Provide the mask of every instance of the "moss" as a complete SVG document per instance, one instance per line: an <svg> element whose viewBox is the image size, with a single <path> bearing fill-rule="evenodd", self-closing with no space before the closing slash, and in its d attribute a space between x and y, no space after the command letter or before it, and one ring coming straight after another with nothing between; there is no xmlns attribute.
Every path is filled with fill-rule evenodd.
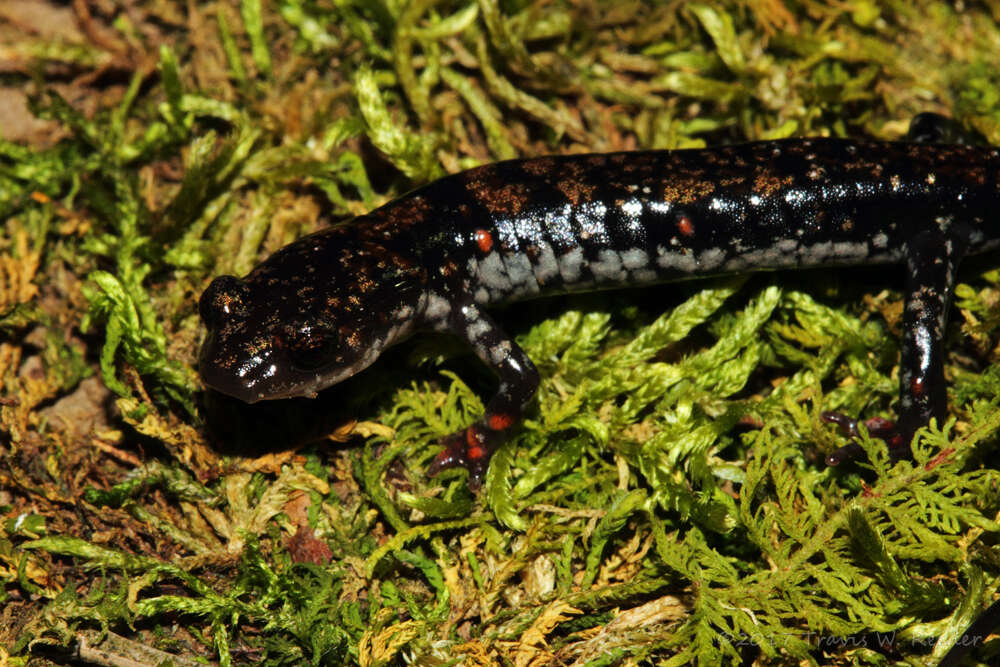
<svg viewBox="0 0 1000 667"><path fill-rule="evenodd" d="M141 2L122 15L75 5L78 36L47 29L66 8L41 3L39 24L13 41L3 83L31 93L31 110L49 128L42 140L0 139L0 419L5 466L0 473L0 575L4 582L3 655L23 664L31 654L113 641L115 655L189 661L388 665L411 661L446 664L715 664L762 657L776 664L855 664L938 659L997 591L997 473L988 464L1000 422L996 357L998 278L995 257L967 262L949 337L950 417L919 433L912 461L889 463L879 442L862 439L868 462L854 469L830 470L821 459L844 440L818 417L822 410L888 415L895 395L899 285L866 271L787 273L556 300L498 314L539 366L544 380L524 427L495 457L480 495L468 492L463 471L424 475L441 438L480 415L489 375L438 339L420 338L314 403L286 401L248 410L204 393L194 370L200 332L195 300L214 275L242 272L293 238L374 208L420 183L475 164L535 154L699 146L753 139L810 135L900 137L918 111L944 112L993 143L1000 142L1000 109L993 65L1000 29L987 9L940 2L837 3L451 2L247 1L210 5Z"/></svg>

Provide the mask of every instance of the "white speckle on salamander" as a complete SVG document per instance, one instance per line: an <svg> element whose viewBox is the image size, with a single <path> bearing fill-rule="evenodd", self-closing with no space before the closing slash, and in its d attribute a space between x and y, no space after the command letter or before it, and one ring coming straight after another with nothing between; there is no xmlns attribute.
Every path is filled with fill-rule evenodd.
<svg viewBox="0 0 1000 667"><path fill-rule="evenodd" d="M502 364L505 360L509 358L512 348L510 342L504 339L490 348L489 349L489 355L494 364L498 366Z"/></svg>
<svg viewBox="0 0 1000 667"><path fill-rule="evenodd" d="M452 306L449 300L432 291L428 291L427 296L427 302L424 311L425 317L430 320L444 320L449 316Z"/></svg>
<svg viewBox="0 0 1000 667"><path fill-rule="evenodd" d="M639 224L639 216L641 215L643 207L641 200L633 198L628 200L621 206L621 210L628 219L630 228L631 227Z"/></svg>
<svg viewBox="0 0 1000 667"><path fill-rule="evenodd" d="M731 203L725 199L718 197L713 197L710 204L710 209L714 211L720 212L724 212L734 208Z"/></svg>
<svg viewBox="0 0 1000 667"><path fill-rule="evenodd" d="M479 261L478 275L482 283L490 288L509 291L512 287L511 282L506 272L506 268L498 252L493 251Z"/></svg>
<svg viewBox="0 0 1000 667"><path fill-rule="evenodd" d="M654 213L664 215L669 213L672 207L672 203L668 201L652 201L647 203L648 208Z"/></svg>
<svg viewBox="0 0 1000 667"><path fill-rule="evenodd" d="M547 243L542 242L538 244L539 251L536 260L534 271L535 277L538 283L543 285L555 277L559 275L559 266L552 247Z"/></svg>
<svg viewBox="0 0 1000 667"><path fill-rule="evenodd" d="M611 240L607 238L607 232L605 224L605 217L607 213L607 207L603 202L594 201L583 204L577 208L575 217L580 227L579 235L581 239L593 239L598 245L609 245Z"/></svg>
<svg viewBox="0 0 1000 667"><path fill-rule="evenodd" d="M785 255L779 251L776 247L771 247L760 249L747 251L734 257L725 263L726 270L740 270L744 268L762 266L775 266L781 264L775 264Z"/></svg>
<svg viewBox="0 0 1000 667"><path fill-rule="evenodd" d="M762 266L777 267L803 265L817 265L828 259L845 260L866 258L870 253L867 244L860 242L825 242L808 245L801 244L789 239L785 239L770 247L747 251L733 258L725 264L726 269L733 270Z"/></svg>
<svg viewBox="0 0 1000 667"><path fill-rule="evenodd" d="M626 279L626 274L622 264L622 259L616 251L612 250L601 250L598 254L598 259L590 263L588 267L598 282L622 282Z"/></svg>
<svg viewBox="0 0 1000 667"><path fill-rule="evenodd" d="M512 289L520 294L527 294L539 292L538 282L535 278L529 258L522 252L514 252L514 253L503 255L501 258L506 268L508 278Z"/></svg>
<svg viewBox="0 0 1000 667"><path fill-rule="evenodd" d="M572 208L571 204L567 204L562 207L553 211L546 211L545 216L544 228L548 234L556 248L568 248L577 245L577 240L571 224Z"/></svg>
<svg viewBox="0 0 1000 667"><path fill-rule="evenodd" d="M659 254L656 260L656 264L662 268L667 269L675 269L685 273L694 273L698 267L698 263L694 256L680 252L673 251Z"/></svg>
<svg viewBox="0 0 1000 667"><path fill-rule="evenodd" d="M579 281L581 273L581 268L584 260L582 247L575 247L558 258L559 270L563 280L567 284L571 285Z"/></svg>
<svg viewBox="0 0 1000 667"><path fill-rule="evenodd" d="M832 242L822 242L809 245L804 245L802 251L804 256L813 263L817 263L832 255Z"/></svg>
<svg viewBox="0 0 1000 667"><path fill-rule="evenodd" d="M703 270L708 271L712 271L722 266L725 260L726 254L721 248L712 248L702 252L699 256L698 260Z"/></svg>
<svg viewBox="0 0 1000 667"><path fill-rule="evenodd" d="M811 198L811 194L809 191L798 189L791 189L785 193L784 198L787 203L794 206L803 203L808 203Z"/></svg>
<svg viewBox="0 0 1000 667"><path fill-rule="evenodd" d="M632 248L621 253L621 257L622 263L627 270L632 271L642 268L648 265L648 257L644 249Z"/></svg>
<svg viewBox="0 0 1000 667"><path fill-rule="evenodd" d="M483 319L474 319L467 325L467 331L470 336L477 339L482 338L490 329L489 323Z"/></svg>
<svg viewBox="0 0 1000 667"><path fill-rule="evenodd" d="M868 252L867 244L860 242L845 242L833 243L833 256L840 258L863 258L867 256Z"/></svg>
<svg viewBox="0 0 1000 667"><path fill-rule="evenodd" d="M517 231L520 221L506 217L498 217L495 221L496 232L494 235L496 240L507 249L512 252L516 252L521 249Z"/></svg>

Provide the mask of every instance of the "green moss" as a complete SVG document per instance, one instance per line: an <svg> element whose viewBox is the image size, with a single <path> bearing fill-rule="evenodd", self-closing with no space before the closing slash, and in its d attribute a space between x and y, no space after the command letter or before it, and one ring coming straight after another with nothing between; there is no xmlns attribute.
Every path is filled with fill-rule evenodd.
<svg viewBox="0 0 1000 667"><path fill-rule="evenodd" d="M50 123L45 142L0 139L0 289L0 422L5 433L0 576L28 622L2 638L22 663L35 645L67 646L88 631L125 633L188 661L390 665L405 662L487 664L716 664L744 659L749 645L776 664L868 664L889 660L879 643L892 640L893 659L936 662L997 591L998 473L988 465L1000 423L1000 375L993 365L999 324L995 257L970 262L956 291L956 312L949 336L950 419L920 432L912 461L890 463L880 442L862 439L868 462L854 469L830 470L821 459L844 439L818 417L826 409L867 416L892 413L900 297L893 285L853 271L776 274L570 299L497 314L538 365L544 380L522 430L496 454L480 494L470 494L463 471L424 474L443 437L478 417L490 379L441 341L425 338L393 352L327 403L336 425L293 400L244 412L205 396L193 368L200 334L196 298L215 274L242 273L289 240L377 206L444 173L495 160L548 153L684 147L797 135L900 137L918 111L945 111L971 132L1000 143L995 56L1000 30L988 10L932 1L875 3L397 2L242 1L210 8L143 2L117 21L92 9L102 30L75 43L41 32L9 47L26 65L4 79L33 92L32 111ZM121 412L98 393L85 416L67 410L95 372ZM67 85L52 64L83 74Z"/></svg>

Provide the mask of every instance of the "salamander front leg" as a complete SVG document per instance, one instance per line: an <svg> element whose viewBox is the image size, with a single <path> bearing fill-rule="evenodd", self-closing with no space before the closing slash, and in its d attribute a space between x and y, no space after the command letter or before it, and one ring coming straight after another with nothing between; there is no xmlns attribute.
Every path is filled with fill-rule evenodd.
<svg viewBox="0 0 1000 667"><path fill-rule="evenodd" d="M909 446L915 432L932 418L942 419L946 413L946 395L943 368L943 336L958 266L967 248L967 234L954 230L950 233L923 233L908 242L906 247L907 291L904 307L903 336L901 341L899 418L896 423L880 418L869 420L866 425L870 433L885 440L891 457L898 459L909 455ZM855 442L837 450L827 457L827 465L836 465L859 456L861 449ZM822 417L826 421L838 424L848 435L857 436L857 420L838 413L824 413Z"/></svg>
<svg viewBox="0 0 1000 667"><path fill-rule="evenodd" d="M447 321L438 324L438 328L445 328L468 342L474 349L478 357L497 371L500 381L498 390L488 403L483 417L465 429L443 439L444 449L433 461L428 471L432 476L441 470L461 465L469 471L469 485L474 491L479 488L493 453L507 440L520 420L524 408L534 395L538 387L539 377L534 365L521 348L500 329L487 314L483 313L475 304L470 303L452 309Z"/></svg>

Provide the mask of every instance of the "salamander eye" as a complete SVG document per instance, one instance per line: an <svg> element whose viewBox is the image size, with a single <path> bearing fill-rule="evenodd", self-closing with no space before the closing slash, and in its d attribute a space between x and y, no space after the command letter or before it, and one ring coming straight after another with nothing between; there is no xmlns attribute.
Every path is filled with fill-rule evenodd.
<svg viewBox="0 0 1000 667"><path fill-rule="evenodd" d="M245 282L233 276L220 276L212 281L199 300L199 312L204 323L210 328L216 328L221 324L236 317L247 317L247 304L250 298L250 291Z"/></svg>
<svg viewBox="0 0 1000 667"><path fill-rule="evenodd" d="M292 365L299 370L306 371L314 371L330 364L335 360L340 348L340 337L332 330L314 328L301 341L297 341L294 346L290 345L288 351Z"/></svg>

